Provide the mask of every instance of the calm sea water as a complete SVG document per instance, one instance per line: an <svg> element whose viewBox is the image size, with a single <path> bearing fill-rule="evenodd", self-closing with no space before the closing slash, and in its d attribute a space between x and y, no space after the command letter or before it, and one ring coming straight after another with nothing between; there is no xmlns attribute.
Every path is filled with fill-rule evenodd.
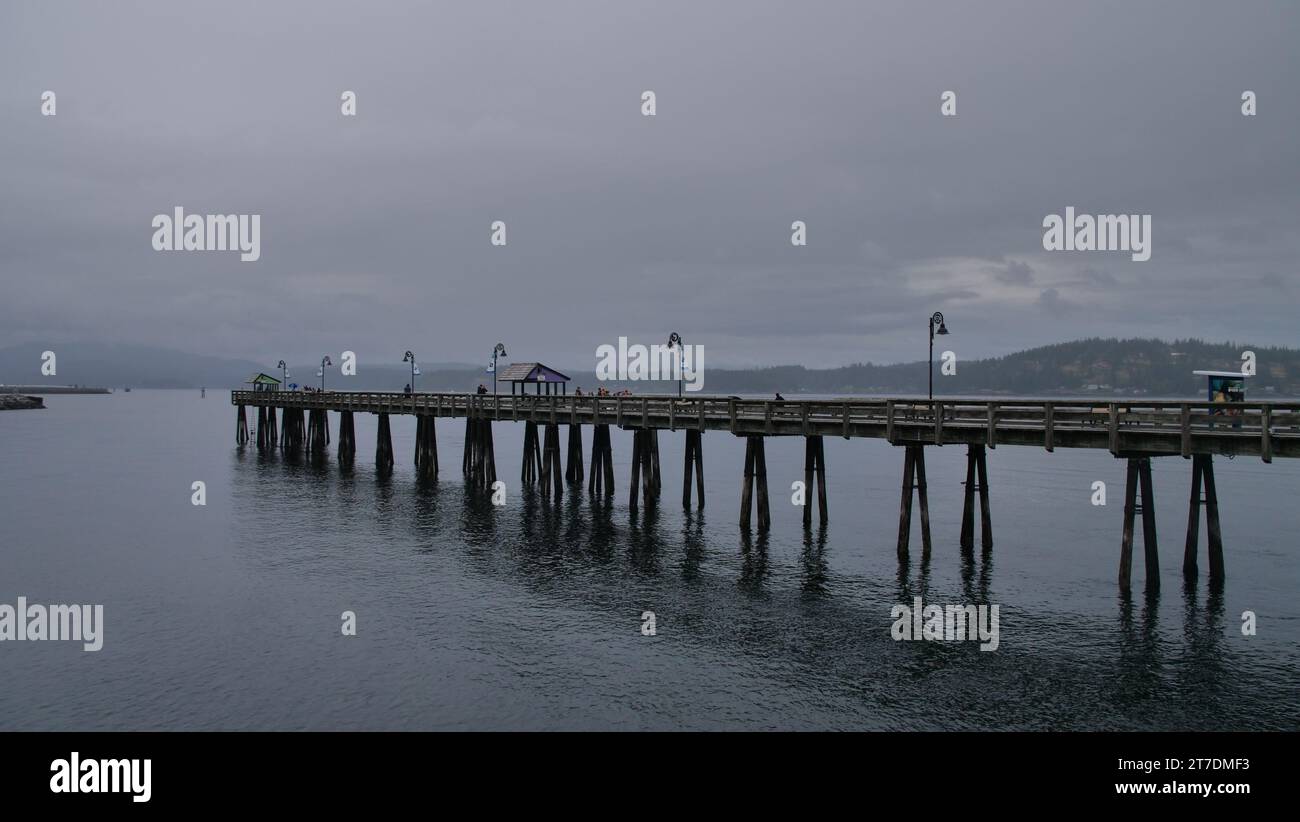
<svg viewBox="0 0 1300 822"><path fill-rule="evenodd" d="M660 434L664 494L658 509L633 515L626 506L631 435L614 430L617 496L608 505L568 491L558 507L518 488L522 425L497 423L498 475L510 484L504 509L464 492L460 472L463 422L439 422L441 478L429 487L413 477L414 421L394 417L395 473L381 480L372 469L375 417L358 416L356 468L259 453L234 447L235 410L224 393L138 391L107 396L50 396L47 411L0 412L0 602L103 603L106 624L104 650L86 654L77 643L0 643L0 729L1300 729L1300 505L1300 461L1217 460L1228 578L1223 589L1184 584L1180 569L1191 464L1176 458L1154 461L1163 591L1145 596L1140 545L1135 557L1133 598L1122 599L1116 587L1124 464L1101 452L1002 447L988 453L995 546L964 560L958 545L965 449L927 449L934 551L923 563L916 522L911 563L901 568L895 554L902 453L882 442L827 439L829 528L806 534L787 490L802 474L802 440L768 441L773 521L769 537L745 539L737 526L744 441L716 432L703 437L708 507L688 516L680 509L682 434ZM975 643L894 642L889 608L918 594L928 603L999 603L1000 649L982 653ZM1089 504L1094 480L1109 484L1109 506ZM356 612L358 636L341 636L340 614ZM206 482L207 507L191 506L191 483ZM1242 636L1241 614L1258 614L1258 635ZM641 613L655 612L658 635L641 635Z"/></svg>

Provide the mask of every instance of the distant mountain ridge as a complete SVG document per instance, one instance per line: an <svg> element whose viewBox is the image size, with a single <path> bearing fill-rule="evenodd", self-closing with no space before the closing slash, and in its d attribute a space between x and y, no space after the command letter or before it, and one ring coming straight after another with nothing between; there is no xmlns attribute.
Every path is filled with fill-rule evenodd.
<svg viewBox="0 0 1300 822"><path fill-rule="evenodd" d="M1195 339L1176 340L1093 338L1040 347L994 358L956 362L956 374L942 375L938 349L934 367L935 392L949 395L980 394L1024 395L1105 393L1202 398L1206 380L1192 375L1194 370L1242 371L1244 351L1255 352L1257 375L1248 382L1248 396L1300 396L1300 349L1207 342ZM706 370L705 393L765 392L834 394L847 393L881 393L924 394L927 390L927 363L919 362L887 365L868 363L829 369L807 369L801 366L786 366L745 371Z"/></svg>
<svg viewBox="0 0 1300 822"><path fill-rule="evenodd" d="M1300 397L1300 349L1184 340L1094 338L1039 347L1000 357L956 362L956 374L942 376L938 351L934 368L936 392L948 395L979 394L1014 395L1104 393L1200 398L1205 381L1192 375L1194 369L1240 371L1243 351L1255 352L1258 374L1248 385L1248 396ZM0 383L151 388L236 388L259 370L278 377L276 368L252 361L192 354L149 346L80 343L57 345L21 345L0 350ZM711 394L772 393L852 394L857 393L924 394L928 383L925 361L885 365L866 363L825 369L785 366L751 369L706 368L703 392ZM354 390L401 390L410 379L409 366L398 363L378 365L360 362L357 376L343 377L335 366L326 375L326 386ZM424 365L416 383L419 390L471 391L481 383L491 385L491 376L481 367L450 363ZM316 386L318 365L290 365L290 382ZM588 392L597 386L594 361L589 369L561 369ZM674 383L610 383L642 393L675 391ZM40 375L41 353L48 349L58 354L56 376Z"/></svg>

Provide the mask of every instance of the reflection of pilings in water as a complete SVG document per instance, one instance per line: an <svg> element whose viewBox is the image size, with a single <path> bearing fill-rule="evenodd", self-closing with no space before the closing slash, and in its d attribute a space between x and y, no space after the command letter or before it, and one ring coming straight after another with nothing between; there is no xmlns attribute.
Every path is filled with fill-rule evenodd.
<svg viewBox="0 0 1300 822"><path fill-rule="evenodd" d="M681 574L683 579L688 581L698 578L704 557L704 514L702 510L694 513L688 510L685 515L685 519L683 527L683 558Z"/></svg>
<svg viewBox="0 0 1300 822"><path fill-rule="evenodd" d="M993 556L990 550L982 552L977 575L976 570L977 562L973 551L962 551L961 556L961 577L963 591L967 602L980 603L988 603L990 594L991 579L993 564Z"/></svg>
<svg viewBox="0 0 1300 822"><path fill-rule="evenodd" d="M1145 590L1140 614L1134 615L1135 604L1134 599L1129 589L1120 589L1120 615L1119 619L1121 644L1117 665L1118 679L1116 686L1132 695L1152 696L1165 688L1162 677L1163 662L1158 627L1158 617L1160 596L1159 589L1148 586Z"/></svg>
<svg viewBox="0 0 1300 822"><path fill-rule="evenodd" d="M821 596L827 593L827 581L829 577L829 569L825 554L827 538L827 527L822 520L815 536L811 528L805 529L803 536L803 548L801 558L803 573L801 588L805 593L814 596Z"/></svg>
<svg viewBox="0 0 1300 822"><path fill-rule="evenodd" d="M738 587L752 595L761 593L768 576L768 551L769 537L766 531L760 530L755 538L748 529L741 530L741 543L742 567Z"/></svg>

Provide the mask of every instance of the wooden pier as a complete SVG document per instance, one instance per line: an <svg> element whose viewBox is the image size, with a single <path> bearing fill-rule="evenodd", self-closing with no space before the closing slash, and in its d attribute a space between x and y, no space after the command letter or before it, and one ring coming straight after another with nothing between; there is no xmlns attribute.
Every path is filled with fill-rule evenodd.
<svg viewBox="0 0 1300 822"><path fill-rule="evenodd" d="M993 544L986 453L1001 446L1102 449L1128 462L1119 579L1122 588L1130 586L1135 519L1141 513L1147 589L1159 587L1150 459L1175 455L1191 461L1191 496L1183 569L1188 576L1197 575L1200 513L1206 514L1210 578L1221 581L1225 573L1212 457L1300 458L1300 403L1249 402L1231 403L1123 400L920 399L762 400L714 396L679 397L658 395L628 397L493 395L455 393L297 392L255 390L231 392L237 410L236 443L248 444L247 407L258 408L257 446L323 453L330 442L328 412L340 413L338 459L350 465L355 451L353 414L370 413L380 417L375 466L382 472L393 468L390 416L409 415L417 419L415 465L421 478L434 478L438 471L436 419L457 417L467 421L462 470L471 487L490 493L496 480L492 422L524 423L522 483L559 500L566 482L581 487L585 472L592 497L614 495L610 425L634 432L629 507L657 505L662 485L658 443L659 431L686 432L683 507L692 507L691 478L695 476L697 506L704 507L703 432L719 431L746 438L740 525L748 531L755 518L760 532L771 527L764 442L771 436L805 437L805 494L816 485L819 522L827 522L824 437L883 439L904 450L898 545L900 559L908 557L914 497L918 501L923 553L931 548L924 449L952 444L968 448L961 540L962 550L973 551L975 507L979 502L982 550L991 550ZM590 471L583 472L583 429L592 427ZM567 468L561 465L559 425L568 425ZM812 524L811 496L804 509L804 525Z"/></svg>

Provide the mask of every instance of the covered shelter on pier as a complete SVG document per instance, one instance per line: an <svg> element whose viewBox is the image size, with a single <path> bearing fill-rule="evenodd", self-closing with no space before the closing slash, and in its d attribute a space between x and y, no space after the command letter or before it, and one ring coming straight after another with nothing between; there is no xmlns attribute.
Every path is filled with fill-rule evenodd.
<svg viewBox="0 0 1300 822"><path fill-rule="evenodd" d="M567 395L567 383L571 378L539 362L516 362L508 366L498 377L498 381L511 383L511 395L516 394L516 385L520 386L520 393L526 394L527 384L536 385L535 394L554 394Z"/></svg>
<svg viewBox="0 0 1300 822"><path fill-rule="evenodd" d="M244 382L247 385L251 385L253 391L275 391L280 389L281 381L264 373L257 373Z"/></svg>

